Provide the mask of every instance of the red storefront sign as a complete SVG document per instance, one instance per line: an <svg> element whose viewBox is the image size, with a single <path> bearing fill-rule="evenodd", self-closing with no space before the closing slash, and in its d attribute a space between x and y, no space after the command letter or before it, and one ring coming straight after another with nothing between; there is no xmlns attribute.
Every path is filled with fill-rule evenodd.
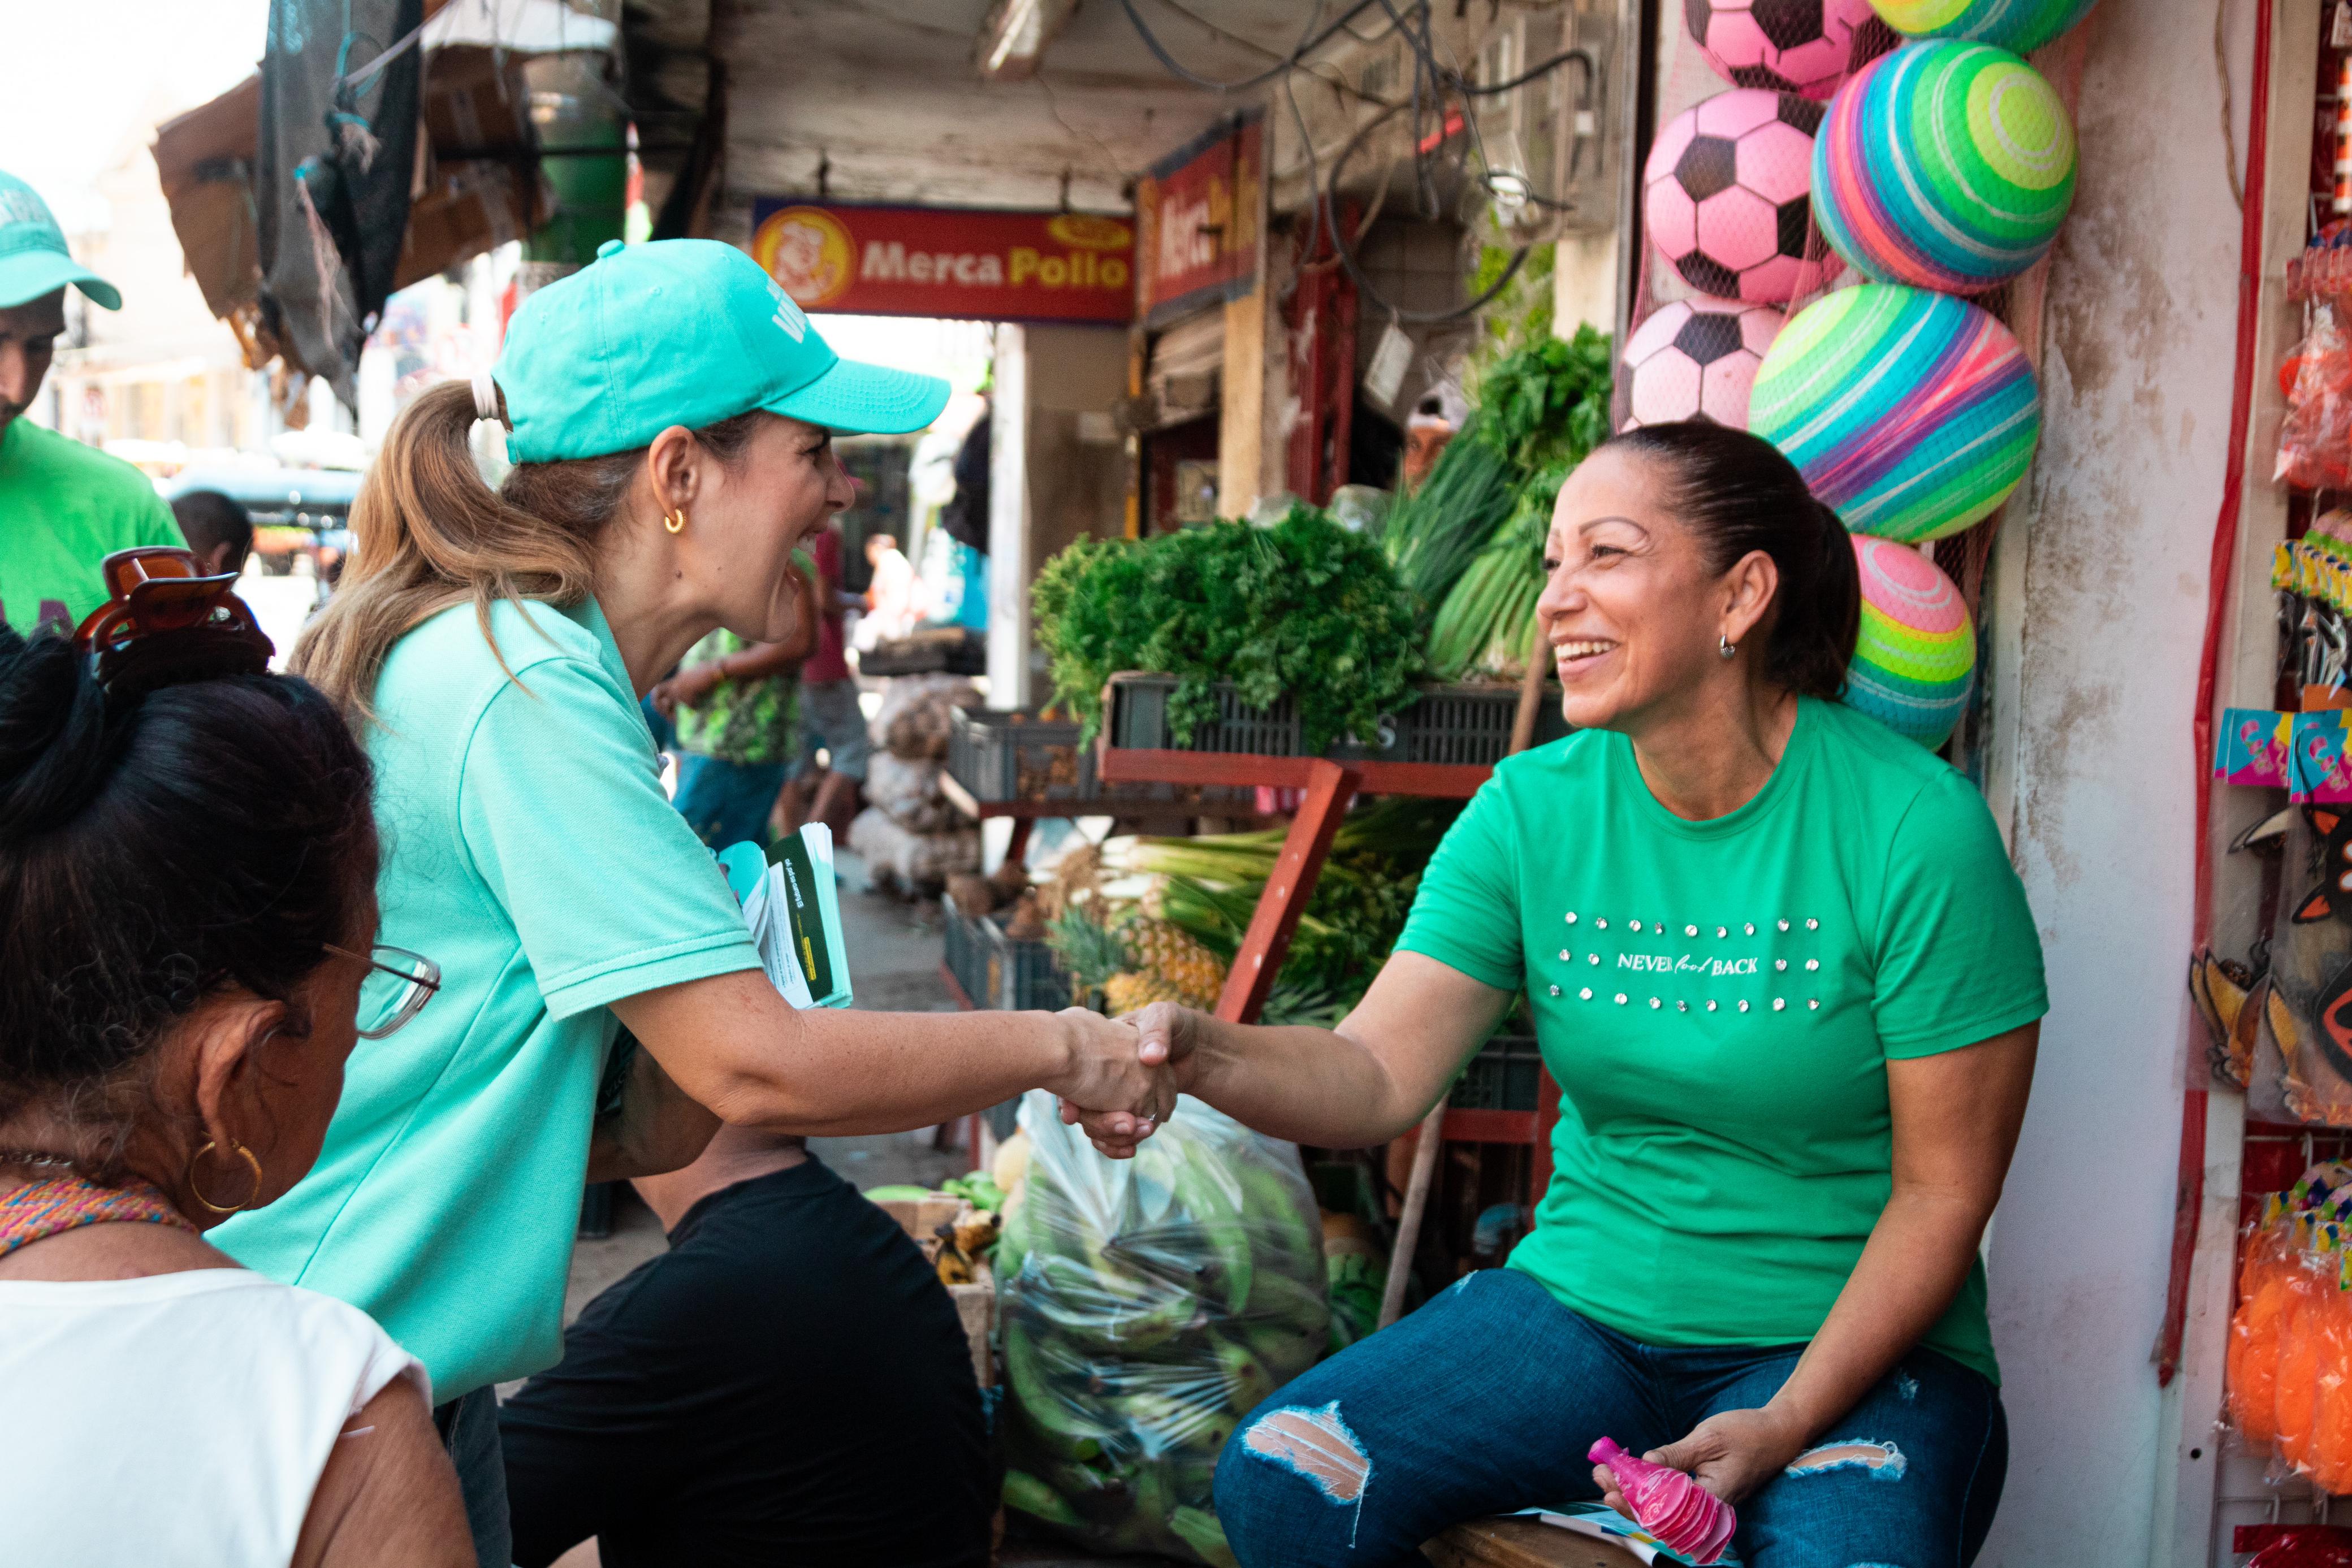
<svg viewBox="0 0 2352 1568"><path fill-rule="evenodd" d="M864 314L1126 324L1134 314L1133 230L1125 220L1091 214L814 204L765 197L755 204L751 256L803 309Z"/></svg>
<svg viewBox="0 0 2352 1568"><path fill-rule="evenodd" d="M1209 303L1243 298L1255 287L1264 234L1264 131L1262 111L1251 111L1221 124L1152 166L1137 189L1139 308L1150 325L1160 325Z"/></svg>

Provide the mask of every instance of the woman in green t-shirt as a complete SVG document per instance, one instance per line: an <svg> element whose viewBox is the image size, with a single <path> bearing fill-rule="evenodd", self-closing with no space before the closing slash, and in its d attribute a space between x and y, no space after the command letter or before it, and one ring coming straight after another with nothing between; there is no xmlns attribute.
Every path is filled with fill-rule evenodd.
<svg viewBox="0 0 2352 1568"><path fill-rule="evenodd" d="M1838 1568L1861 1562L1957 1568L1975 1556L1999 1494L2007 1452L1978 1249L2018 1135L2045 999L2038 936L1982 799L1942 760L1836 701L1856 640L1860 589L1848 535L1779 452L1747 433L1696 424L1643 428L1596 451L1560 491L1539 609L1576 734L1501 764L1432 859L1399 948L1339 1030L1239 1028L1162 1004L1139 1016L1147 1061L1172 1061L1183 1088L1267 1133L1317 1145L1360 1147L1399 1136L1427 1113L1524 988L1546 1063L1563 1092L1550 1186L1507 1268L1471 1275L1400 1324L1336 1356L1266 1402L1225 1448L1214 1488L1221 1517L1244 1565L1417 1563L1419 1543L1462 1519L1611 1494L1585 1454L1601 1436L1685 1470L1741 1510L1738 1552L1752 1568ZM1127 1152L1114 1117L1094 1126L1106 1153Z"/></svg>

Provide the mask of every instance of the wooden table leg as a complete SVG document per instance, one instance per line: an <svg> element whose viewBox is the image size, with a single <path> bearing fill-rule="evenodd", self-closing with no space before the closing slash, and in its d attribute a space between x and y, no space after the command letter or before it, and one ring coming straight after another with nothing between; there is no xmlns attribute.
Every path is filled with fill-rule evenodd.
<svg viewBox="0 0 2352 1568"><path fill-rule="evenodd" d="M1360 776L1356 770L1319 758L1312 760L1306 797L1293 820L1275 867L1239 947L1214 1013L1224 1021L1251 1023L1259 1016L1344 816L1356 792Z"/></svg>

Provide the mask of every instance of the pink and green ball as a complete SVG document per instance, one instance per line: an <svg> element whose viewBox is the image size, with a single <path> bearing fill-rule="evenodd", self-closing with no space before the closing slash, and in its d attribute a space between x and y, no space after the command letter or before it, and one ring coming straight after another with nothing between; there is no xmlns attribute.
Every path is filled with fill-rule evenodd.
<svg viewBox="0 0 2352 1568"><path fill-rule="evenodd" d="M1857 649L1849 669L1845 704L1934 751L1946 743L1965 710L1972 685L1977 650L1973 625L1958 586L1917 549L1883 538L1858 537L1852 539L1861 580L1863 605Z"/></svg>
<svg viewBox="0 0 2352 1568"><path fill-rule="evenodd" d="M2076 141L2064 106L2050 84L2019 56L1997 47L1955 39L1908 43L1864 68L1838 94L1816 139L1812 186L1814 220L1835 250L1871 279L1961 294L1976 293L2015 277L2046 254L2071 206L2076 181Z"/></svg>
<svg viewBox="0 0 2352 1568"><path fill-rule="evenodd" d="M1879 15L1897 32L1910 37L1957 38L1992 44L2023 54L2045 46L2073 27L2088 13L2095 0L1871 0Z"/></svg>

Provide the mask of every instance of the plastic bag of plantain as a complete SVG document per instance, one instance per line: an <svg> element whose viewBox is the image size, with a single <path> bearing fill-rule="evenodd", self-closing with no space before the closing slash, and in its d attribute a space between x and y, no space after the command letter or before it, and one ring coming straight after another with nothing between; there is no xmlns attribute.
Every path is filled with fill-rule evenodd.
<svg viewBox="0 0 2352 1568"><path fill-rule="evenodd" d="M1327 1348L1328 1312L1321 1222L1295 1145L1260 1135L1190 1096L1131 1161L1112 1161L1096 1154L1080 1129L1062 1124L1053 1096L1032 1091L1019 1111L1032 1145L1026 1177L1008 1208L995 1262L1009 1398L1007 1506L1087 1546L1155 1552L1235 1568L1209 1496L1218 1453L1238 1422L1266 1396L1313 1364Z"/></svg>

